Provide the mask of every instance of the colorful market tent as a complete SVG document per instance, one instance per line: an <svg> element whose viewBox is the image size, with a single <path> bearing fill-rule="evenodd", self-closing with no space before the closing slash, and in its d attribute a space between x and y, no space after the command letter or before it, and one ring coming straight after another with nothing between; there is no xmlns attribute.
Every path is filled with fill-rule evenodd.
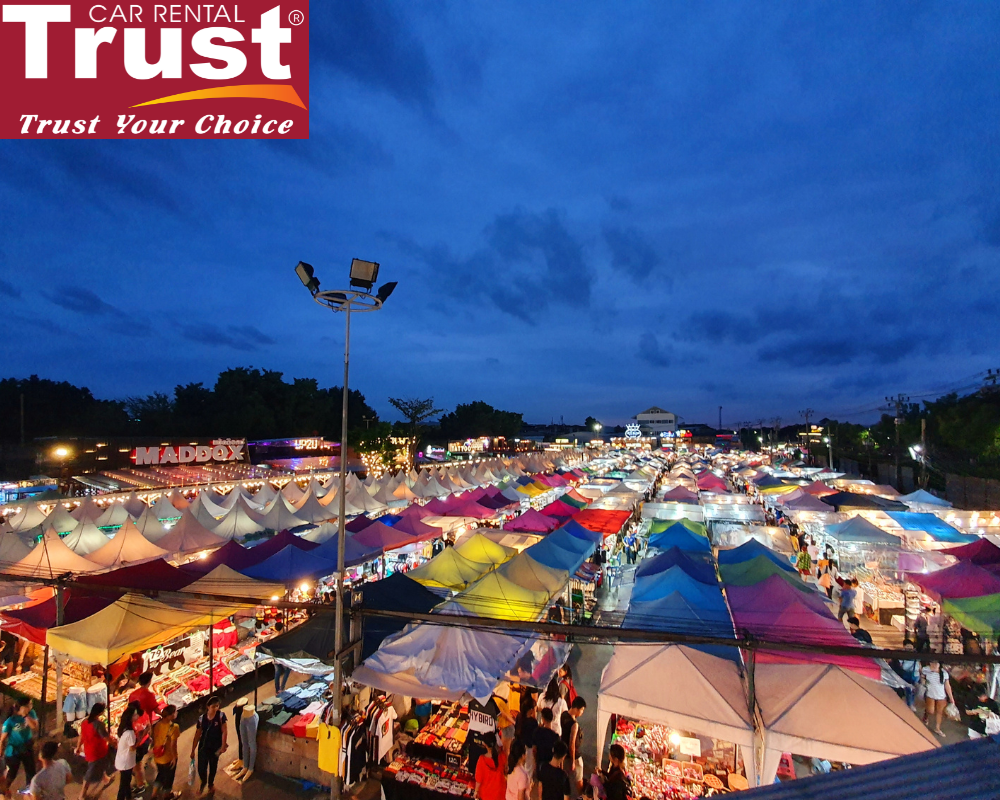
<svg viewBox="0 0 1000 800"><path fill-rule="evenodd" d="M337 521L323 522L305 532L299 538L317 544L321 544L333 537L337 536L339 529Z"/></svg>
<svg viewBox="0 0 1000 800"><path fill-rule="evenodd" d="M798 755L854 764L866 764L895 756L930 750L939 746L932 733L894 692L890 687L836 666L825 664L800 665L760 664L755 668L755 694L763 725L764 756L761 783L773 783L782 754L788 752ZM849 709L850 713L830 713L830 709Z"/></svg>
<svg viewBox="0 0 1000 800"><path fill-rule="evenodd" d="M950 600L1000 594L1000 577L993 573L969 561L962 561L952 566L929 574L908 574L909 580L923 588L925 592L933 597L944 600Z"/></svg>
<svg viewBox="0 0 1000 800"><path fill-rule="evenodd" d="M541 509L541 513L548 516L565 517L570 517L574 515L580 510L578 507L570 505L560 500L556 500Z"/></svg>
<svg viewBox="0 0 1000 800"><path fill-rule="evenodd" d="M86 556L98 550L109 542L109 537L92 522L80 522L74 530L62 539L63 543L77 554L82 556Z"/></svg>
<svg viewBox="0 0 1000 800"><path fill-rule="evenodd" d="M118 530L107 544L89 554L87 560L104 567L110 567L145 561L162 557L171 552L147 540L129 518Z"/></svg>
<svg viewBox="0 0 1000 800"><path fill-rule="evenodd" d="M426 524L416 517L412 516L396 518L397 520L392 526L394 530L407 534L417 541L426 541L441 537L442 532L440 528Z"/></svg>
<svg viewBox="0 0 1000 800"><path fill-rule="evenodd" d="M125 655L149 649L165 643L183 634L192 628L210 624L232 614L237 609L220 606L208 612L180 610L150 598L132 594L127 594L104 609L80 621L49 629L45 641L53 650L85 663L109 665Z"/></svg>
<svg viewBox="0 0 1000 800"><path fill-rule="evenodd" d="M203 559L197 560L184 565L185 571L201 574L206 574L219 565L223 564L237 571L257 563L264 559L255 554L256 549L250 550L237 543L235 540L231 540Z"/></svg>
<svg viewBox="0 0 1000 800"><path fill-rule="evenodd" d="M580 510L574 517L574 521L590 530L601 533L606 536L619 533L627 522L631 515L630 511L617 510L591 509Z"/></svg>
<svg viewBox="0 0 1000 800"><path fill-rule="evenodd" d="M551 594L545 590L524 588L493 569L466 589L454 596L454 601L473 615L497 619L527 621L538 619L547 607Z"/></svg>
<svg viewBox="0 0 1000 800"><path fill-rule="evenodd" d="M803 491L811 495L819 497L836 494L837 490L832 488L822 481L814 481L814 482L803 487L801 487Z"/></svg>
<svg viewBox="0 0 1000 800"><path fill-rule="evenodd" d="M155 560L123 567L99 574L89 574L79 577L78 582L84 585L87 591L92 592L100 591L105 594L110 590L120 589L125 590L140 590L177 591L192 583L196 576L169 564L163 559ZM117 597L123 593L118 591Z"/></svg>
<svg viewBox="0 0 1000 800"><path fill-rule="evenodd" d="M693 557L679 548L673 547L650 558L645 558L635 571L635 579L656 575L676 566L701 583L716 585L718 582L714 565L707 559L695 553Z"/></svg>
<svg viewBox="0 0 1000 800"><path fill-rule="evenodd" d="M754 732L743 681L735 663L680 645L619 645L603 672L598 697L597 722L597 753L604 753L605 738L611 715L616 714L734 743L744 749L743 761L751 770L753 765Z"/></svg>
<svg viewBox="0 0 1000 800"><path fill-rule="evenodd" d="M345 538L345 566L350 567L372 560L381 554L381 550L377 548L367 547L357 542L350 535ZM336 564L339 560L338 546L339 535L335 533L332 537L328 538L318 547L308 552Z"/></svg>
<svg viewBox="0 0 1000 800"><path fill-rule="evenodd" d="M788 500L783 505L784 509L788 511L832 512L830 506L822 501L819 497L808 494Z"/></svg>
<svg viewBox="0 0 1000 800"><path fill-rule="evenodd" d="M664 493L660 499L663 502L677 502L693 504L697 504L699 499L697 494L682 486L677 486Z"/></svg>
<svg viewBox="0 0 1000 800"><path fill-rule="evenodd" d="M562 525L558 530L563 530L572 535L593 543L596 545L603 541L603 534L597 531L592 531L571 519Z"/></svg>
<svg viewBox="0 0 1000 800"><path fill-rule="evenodd" d="M288 545L279 552L252 566L244 568L241 572L249 577L286 584L297 583L302 580L320 577L332 574L338 570L336 561L327 559L292 545Z"/></svg>
<svg viewBox="0 0 1000 800"><path fill-rule="evenodd" d="M191 594L202 594L260 602L282 596L285 591L284 584L277 582L270 582L253 578L242 574L225 565L219 565L206 574L183 587L179 591Z"/></svg>
<svg viewBox="0 0 1000 800"><path fill-rule="evenodd" d="M880 545L900 547L902 543L898 536L884 531L862 517L858 516L841 523L826 526L826 534L840 543L850 543Z"/></svg>
<svg viewBox="0 0 1000 800"><path fill-rule="evenodd" d="M942 607L943 613L952 616L962 627L982 636L993 638L1000 634L1000 593L976 597L949 599L944 600Z"/></svg>
<svg viewBox="0 0 1000 800"><path fill-rule="evenodd" d="M559 526L559 521L552 517L546 516L534 509L529 509L517 517L506 522L503 527L506 530L517 532L542 533L550 532Z"/></svg>
<svg viewBox="0 0 1000 800"><path fill-rule="evenodd" d="M794 573L795 569L785 556L777 553L755 539L750 540L736 548L718 551L717 561L721 564L734 564L743 563L759 556L764 556L786 571Z"/></svg>
<svg viewBox="0 0 1000 800"><path fill-rule="evenodd" d="M1000 548L988 539L977 537L973 543L938 551L942 555L947 555L979 565L994 564L1000 564Z"/></svg>
<svg viewBox="0 0 1000 800"><path fill-rule="evenodd" d="M936 541L957 544L972 544L980 539L975 535L962 533L949 524L933 514L908 511L904 512L888 512L888 516L904 530L909 531L923 532Z"/></svg>
<svg viewBox="0 0 1000 800"><path fill-rule="evenodd" d="M734 564L719 564L719 573L722 580L726 585L746 586L759 583L773 575L778 575L792 586L802 591L809 592L813 591L810 587L803 583L797 573L788 572L766 556L760 555L745 562Z"/></svg>
<svg viewBox="0 0 1000 800"><path fill-rule="evenodd" d="M15 635L39 645L45 645L47 631L56 626L57 616L57 598L53 595L44 600L17 610L12 609L0 612L3 622L3 629ZM118 593L111 596L91 593L73 588L64 589L63 619L65 624L76 622L87 618L109 606L121 597L123 593Z"/></svg>
<svg viewBox="0 0 1000 800"><path fill-rule="evenodd" d="M909 494L901 496L897 499L911 506L914 505L935 506L943 508L949 508L953 505L946 500L938 497L922 489L919 489Z"/></svg>
<svg viewBox="0 0 1000 800"><path fill-rule="evenodd" d="M408 517L419 519L430 516L436 516L435 512L429 510L415 503L398 512L398 516L405 518Z"/></svg>
<svg viewBox="0 0 1000 800"><path fill-rule="evenodd" d="M798 607L798 604L803 604L814 613L826 616L832 616L825 597L816 592L804 592L794 587L779 575L773 575L758 583L746 586L726 585L726 594L730 607L735 614L738 610L752 625L765 625L779 613L789 607Z"/></svg>
<svg viewBox="0 0 1000 800"><path fill-rule="evenodd" d="M545 591L551 598L565 587L569 579L568 571L550 567L540 563L533 558L529 552L524 552L496 568L498 572L518 586L535 591Z"/></svg>
<svg viewBox="0 0 1000 800"><path fill-rule="evenodd" d="M661 520L657 519L651 521L647 532L651 535L669 531L676 526L680 526L693 534L708 538L708 532L707 527L702 523L682 517L678 519Z"/></svg>
<svg viewBox="0 0 1000 800"><path fill-rule="evenodd" d="M631 602L622 624L626 628L691 634L733 639L735 644L735 635L732 620L724 604L708 606L692 601L676 591L655 600ZM719 645L687 645L694 649L721 658L738 663L740 659L739 648Z"/></svg>
<svg viewBox="0 0 1000 800"><path fill-rule="evenodd" d="M191 514L189 510L185 510L175 525L165 534L156 541L156 545L168 553L186 553L201 550L214 549L220 546L226 541L225 537L207 529ZM220 527L225 527L225 520Z"/></svg>
<svg viewBox="0 0 1000 800"><path fill-rule="evenodd" d="M318 545L310 541L306 540L287 530L283 530L274 536L256 545L248 551L253 555L255 565L279 552L289 545L306 551L316 549ZM232 563L226 562L231 568L241 571L240 567Z"/></svg>
<svg viewBox="0 0 1000 800"><path fill-rule="evenodd" d="M698 581L687 573L678 565L661 573L639 578L633 586L631 602L648 602L666 597L674 592L678 592L693 604L708 608L725 608L725 603L718 585L713 586Z"/></svg>
<svg viewBox="0 0 1000 800"><path fill-rule="evenodd" d="M487 701L501 678L513 667L527 647L523 639L507 634L486 630L442 625L410 624L397 634L390 637L351 674L353 681L389 692L409 696L454 701L471 696L482 702Z"/></svg>
<svg viewBox="0 0 1000 800"><path fill-rule="evenodd" d="M595 545L591 542L579 538L563 530L558 530L522 551L528 554L538 562L546 566L573 574L594 551Z"/></svg>
<svg viewBox="0 0 1000 800"><path fill-rule="evenodd" d="M50 579L73 573L86 573L100 569L99 565L73 552L54 531L45 531L41 540L27 556L9 566L5 571L11 575L16 575L23 578Z"/></svg>
<svg viewBox="0 0 1000 800"><path fill-rule="evenodd" d="M359 533L353 534L352 538L357 544L369 551L385 552L414 543L416 539L403 531L376 521Z"/></svg>
<svg viewBox="0 0 1000 800"><path fill-rule="evenodd" d="M571 507L575 510L586 508L589 503L583 499L577 499L569 493L562 494L558 501L566 505Z"/></svg>
<svg viewBox="0 0 1000 800"><path fill-rule="evenodd" d="M447 547L426 563L406 573L409 578L426 587L446 589L457 592L464 589L495 566L490 563L475 562L465 557L453 547Z"/></svg>
<svg viewBox="0 0 1000 800"><path fill-rule="evenodd" d="M445 515L452 516L470 517L481 520L496 516L496 509L486 507L473 500L471 500L449 508Z"/></svg>
<svg viewBox="0 0 1000 800"><path fill-rule="evenodd" d="M668 550L675 547L687 551L710 553L711 545L708 538L691 533L685 526L677 525L670 530L657 533L649 537L648 546L655 549Z"/></svg>
<svg viewBox="0 0 1000 800"><path fill-rule="evenodd" d="M460 554L471 561L476 562L495 564L501 564L517 554L517 549L506 547L493 541L483 534L476 532L460 541L453 549Z"/></svg>

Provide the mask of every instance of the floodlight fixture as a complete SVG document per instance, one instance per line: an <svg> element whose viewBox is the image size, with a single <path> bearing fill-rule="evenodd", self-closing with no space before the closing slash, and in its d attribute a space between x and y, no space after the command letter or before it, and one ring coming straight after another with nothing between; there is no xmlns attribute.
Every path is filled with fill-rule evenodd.
<svg viewBox="0 0 1000 800"><path fill-rule="evenodd" d="M370 292L378 278L379 266L379 262L368 261L355 258L352 261L350 271L350 285L353 287L358 287Z"/></svg>
<svg viewBox="0 0 1000 800"><path fill-rule="evenodd" d="M397 282L393 281L382 285L377 291L376 296L380 303L384 303L392 293L397 286Z"/></svg>
<svg viewBox="0 0 1000 800"><path fill-rule="evenodd" d="M311 294L315 296L319 290L319 280L314 277L314 267L306 262L300 261L295 268L295 271L303 285L310 290Z"/></svg>

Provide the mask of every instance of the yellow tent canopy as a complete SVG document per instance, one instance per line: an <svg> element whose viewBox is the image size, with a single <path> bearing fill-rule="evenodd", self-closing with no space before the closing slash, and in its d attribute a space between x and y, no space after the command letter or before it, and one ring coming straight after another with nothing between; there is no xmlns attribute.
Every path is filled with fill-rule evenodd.
<svg viewBox="0 0 1000 800"><path fill-rule="evenodd" d="M48 629L45 642L54 650L86 663L108 665L125 655L144 650L166 643L193 628L211 624L233 614L239 608L216 606L209 611L179 609L140 595L129 594L101 611L77 622Z"/></svg>
<svg viewBox="0 0 1000 800"><path fill-rule="evenodd" d="M472 561L498 565L510 559L518 552L516 548L507 547L492 540L482 533L474 533L457 544L453 549L466 558Z"/></svg>
<svg viewBox="0 0 1000 800"><path fill-rule="evenodd" d="M464 589L494 567L494 564L473 561L461 554L454 547L448 547L422 566L407 572L406 576L425 586L443 588L458 591Z"/></svg>
<svg viewBox="0 0 1000 800"><path fill-rule="evenodd" d="M759 493L765 495L776 495L794 492L800 488L798 485L792 484L788 485L778 485L766 487L759 489Z"/></svg>
<svg viewBox="0 0 1000 800"><path fill-rule="evenodd" d="M528 589L520 586L495 570L486 574L468 589L455 596L454 600L475 615L500 619L527 621L537 619L543 612L548 604L549 592Z"/></svg>
<svg viewBox="0 0 1000 800"><path fill-rule="evenodd" d="M565 586L569 578L569 572L556 569L541 564L526 553L522 553L498 568L498 572L518 586L529 590L545 592L550 597L562 590Z"/></svg>

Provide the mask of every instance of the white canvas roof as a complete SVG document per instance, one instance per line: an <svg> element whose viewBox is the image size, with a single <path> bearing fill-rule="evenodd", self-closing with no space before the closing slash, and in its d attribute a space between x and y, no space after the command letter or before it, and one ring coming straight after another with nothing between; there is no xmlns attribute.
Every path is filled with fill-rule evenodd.
<svg viewBox="0 0 1000 800"><path fill-rule="evenodd" d="M147 506L136 494L133 490L122 503L126 510L133 519L137 518L146 510Z"/></svg>
<svg viewBox="0 0 1000 800"><path fill-rule="evenodd" d="M223 518L209 531L221 539L241 538L252 533L265 529L260 521L261 515L250 506L246 499L241 497Z"/></svg>
<svg viewBox="0 0 1000 800"><path fill-rule="evenodd" d="M928 750L938 746L934 735L889 687L835 665L821 664L808 665L758 664L755 670L755 693L764 727L764 765L761 776L763 785L772 784L782 752L858 764L866 764L892 757Z"/></svg>
<svg viewBox="0 0 1000 800"><path fill-rule="evenodd" d="M186 498L180 490L175 488L171 490L167 497L168 501L178 510L184 510L190 505L190 501Z"/></svg>
<svg viewBox="0 0 1000 800"><path fill-rule="evenodd" d="M263 508L273 501L277 494L270 483L265 482L257 492L253 496L253 500L255 504Z"/></svg>
<svg viewBox="0 0 1000 800"><path fill-rule="evenodd" d="M113 527L125 525L126 521L132 521L128 512L122 504L117 502L112 502L95 522L98 527Z"/></svg>
<svg viewBox="0 0 1000 800"><path fill-rule="evenodd" d="M65 545L78 555L85 557L109 543L109 537L92 522L80 522L77 527L62 540Z"/></svg>
<svg viewBox="0 0 1000 800"><path fill-rule="evenodd" d="M598 698L598 753L603 753L605 731L611 714L623 715L645 722L656 723L723 740L748 748L753 748L754 733L744 684L735 663L680 645L618 645L603 673Z"/></svg>
<svg viewBox="0 0 1000 800"><path fill-rule="evenodd" d="M299 527L307 523L294 514L294 510L282 494L279 494L272 503L260 521L264 528L277 531Z"/></svg>
<svg viewBox="0 0 1000 800"><path fill-rule="evenodd" d="M284 597L285 587L281 584L251 578L237 572L225 565L219 565L198 580L183 588L181 592L213 595L259 601L266 601L275 596Z"/></svg>
<svg viewBox="0 0 1000 800"><path fill-rule="evenodd" d="M166 495L161 495L150 508L153 514L160 520L174 519L180 516L181 511L170 501Z"/></svg>
<svg viewBox="0 0 1000 800"><path fill-rule="evenodd" d="M354 488L348 490L347 499L351 504L357 508L362 508L366 512L378 512L385 511L387 506L372 497L362 484L358 483Z"/></svg>
<svg viewBox="0 0 1000 800"><path fill-rule="evenodd" d="M129 518L115 534L109 542L102 547L88 555L87 560L104 567L117 567L157 558L167 555L168 551L161 548L146 539Z"/></svg>
<svg viewBox="0 0 1000 800"><path fill-rule="evenodd" d="M136 526L147 540L154 542L165 534L167 530L161 521L156 515L152 507L147 507L135 521Z"/></svg>
<svg viewBox="0 0 1000 800"><path fill-rule="evenodd" d="M191 514L189 510L185 510L181 517L173 527L156 542L156 546L166 553L173 554L218 547L225 542L225 538L206 528Z"/></svg>
<svg viewBox="0 0 1000 800"><path fill-rule="evenodd" d="M4 531L0 536L0 566L18 562L30 553L32 548L16 532L10 531Z"/></svg>
<svg viewBox="0 0 1000 800"><path fill-rule="evenodd" d="M302 489L300 489L295 480L289 480L281 489L280 494L286 498L290 504L294 505L303 498L304 493Z"/></svg>
<svg viewBox="0 0 1000 800"><path fill-rule="evenodd" d="M10 518L8 522L10 529L18 531L27 530L41 525L46 521L46 516L35 502L27 502L19 513Z"/></svg>
<svg viewBox="0 0 1000 800"><path fill-rule="evenodd" d="M8 568L9 573L27 578L38 578L51 579L69 573L93 571L99 569L98 565L74 553L55 532L50 530L45 533L41 541L33 548L29 554Z"/></svg>
<svg viewBox="0 0 1000 800"><path fill-rule="evenodd" d="M78 522L62 504L57 504L55 508L51 511L42 524L42 528L52 528L59 533L67 533L75 528Z"/></svg>
<svg viewBox="0 0 1000 800"><path fill-rule="evenodd" d="M295 515L307 522L317 523L331 518L331 516L337 512L329 507L322 505L317 496L310 491L307 491L302 501L296 508Z"/></svg>
<svg viewBox="0 0 1000 800"><path fill-rule="evenodd" d="M103 513L103 509L90 497L86 497L77 507L70 512L73 517L79 521L95 521Z"/></svg>

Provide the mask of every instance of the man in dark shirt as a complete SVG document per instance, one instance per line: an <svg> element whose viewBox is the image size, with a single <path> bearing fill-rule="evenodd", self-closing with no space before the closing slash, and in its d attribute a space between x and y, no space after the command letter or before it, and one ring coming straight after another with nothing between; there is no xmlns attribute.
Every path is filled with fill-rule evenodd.
<svg viewBox="0 0 1000 800"><path fill-rule="evenodd" d="M630 800L633 796L633 791L631 781L624 769L624 764L626 755L623 747L617 743L610 746L609 751L610 768L603 776L603 782L607 800Z"/></svg>
<svg viewBox="0 0 1000 800"><path fill-rule="evenodd" d="M859 619L853 615L848 618L848 624L850 628L851 634L855 639L864 644L873 645L873 641L869 632L861 628Z"/></svg>
<svg viewBox="0 0 1000 800"><path fill-rule="evenodd" d="M1000 705L988 696L986 684L980 684L977 688L976 697L964 711L967 726L970 731L970 738L977 738L972 736L972 731L981 736L986 736L986 719L992 714L1000 715Z"/></svg>
<svg viewBox="0 0 1000 800"><path fill-rule="evenodd" d="M535 757L536 773L540 767L551 760L555 744L560 741L558 734L552 729L553 723L553 716L551 708L543 708L540 712L540 721L539 726L534 735L533 742L535 750Z"/></svg>
<svg viewBox="0 0 1000 800"><path fill-rule="evenodd" d="M538 770L538 779L540 787L540 800L569 800L571 790L570 782L563 765L567 754L567 748L564 742L557 740L553 746L551 757L548 762L542 763Z"/></svg>

